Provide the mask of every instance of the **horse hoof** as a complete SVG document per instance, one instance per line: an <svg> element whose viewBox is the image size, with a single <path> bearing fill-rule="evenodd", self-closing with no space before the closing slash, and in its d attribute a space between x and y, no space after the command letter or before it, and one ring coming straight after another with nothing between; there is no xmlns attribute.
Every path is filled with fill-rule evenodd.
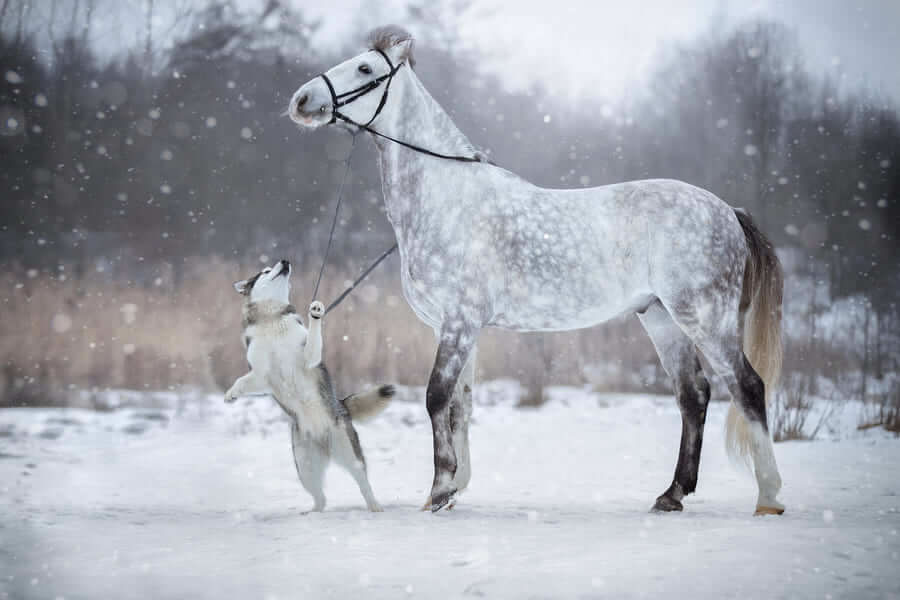
<svg viewBox="0 0 900 600"><path fill-rule="evenodd" d="M782 506L762 506L758 505L755 511L754 516L776 515L782 515L786 509Z"/></svg>
<svg viewBox="0 0 900 600"><path fill-rule="evenodd" d="M666 512L683 511L683 504L679 501L663 494L662 496L658 497L652 509L653 512Z"/></svg>
<svg viewBox="0 0 900 600"><path fill-rule="evenodd" d="M432 495L432 501L429 509L433 512L437 512L443 508L447 507L448 510L452 508L455 504L455 500L456 490L449 490L449 491L441 493L437 495Z"/></svg>

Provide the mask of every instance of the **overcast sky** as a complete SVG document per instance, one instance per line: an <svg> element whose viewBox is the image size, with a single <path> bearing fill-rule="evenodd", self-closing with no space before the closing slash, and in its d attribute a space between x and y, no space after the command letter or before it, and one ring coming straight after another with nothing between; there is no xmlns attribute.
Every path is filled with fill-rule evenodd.
<svg viewBox="0 0 900 600"><path fill-rule="evenodd" d="M586 90L614 99L637 86L655 57L671 42L688 40L708 31L714 22L726 27L747 18L760 16L779 19L795 30L811 71L842 73L849 89L862 84L900 100L900 0L617 0L613 1L595 0L477 0L471 10L462 17L467 42L484 51L490 68L502 74L511 86L526 84L536 77L548 83L562 97L576 98ZM330 0L298 3L298 7L308 15L324 19L318 42L325 45L342 43L360 21L405 23L404 0Z"/></svg>

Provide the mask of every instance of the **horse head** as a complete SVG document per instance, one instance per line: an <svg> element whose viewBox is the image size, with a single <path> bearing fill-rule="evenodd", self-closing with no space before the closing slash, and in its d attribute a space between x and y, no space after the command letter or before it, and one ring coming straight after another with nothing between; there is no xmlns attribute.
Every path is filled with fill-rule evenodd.
<svg viewBox="0 0 900 600"><path fill-rule="evenodd" d="M292 121L303 127L314 129L328 124L337 123L355 130L363 125L368 127L374 123L386 106L391 83L395 74L402 68L411 68L413 64L412 51L413 40L409 33L397 26L384 26L370 33L368 50L335 66L304 84L293 94L287 112Z"/></svg>

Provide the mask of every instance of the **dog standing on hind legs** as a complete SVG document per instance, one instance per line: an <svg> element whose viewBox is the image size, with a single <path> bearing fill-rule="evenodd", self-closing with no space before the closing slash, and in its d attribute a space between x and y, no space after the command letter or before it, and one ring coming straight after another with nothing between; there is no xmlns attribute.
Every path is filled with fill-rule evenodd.
<svg viewBox="0 0 900 600"><path fill-rule="evenodd" d="M291 420L291 441L296 470L303 486L314 497L313 511L322 511L326 503L323 487L324 472L331 458L345 468L356 481L370 511L379 512L383 510L375 498L368 480L365 458L353 422L374 417L384 409L394 394L394 386L388 385L338 400L331 378L322 360L322 319L326 309L321 302L313 302L308 310L309 330L305 327L289 301L291 268L289 261L283 260L252 277L235 283L235 289L245 297L243 312L243 340L251 370L235 382L225 395L225 402L231 403L241 396L271 394Z"/></svg>

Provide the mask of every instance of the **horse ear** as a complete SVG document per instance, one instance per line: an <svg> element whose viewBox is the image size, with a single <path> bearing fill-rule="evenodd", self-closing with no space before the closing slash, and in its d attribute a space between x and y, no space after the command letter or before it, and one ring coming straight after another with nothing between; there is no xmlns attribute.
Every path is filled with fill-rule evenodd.
<svg viewBox="0 0 900 600"><path fill-rule="evenodd" d="M413 48L414 40L411 38L407 38L396 43L393 47L394 55L397 61L406 61L410 67L414 67Z"/></svg>

